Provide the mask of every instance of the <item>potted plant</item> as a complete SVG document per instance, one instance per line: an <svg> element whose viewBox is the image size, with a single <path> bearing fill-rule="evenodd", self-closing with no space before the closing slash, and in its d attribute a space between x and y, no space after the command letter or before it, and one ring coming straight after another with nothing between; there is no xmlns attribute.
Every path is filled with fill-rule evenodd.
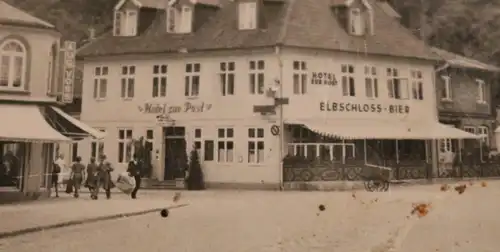
<svg viewBox="0 0 500 252"><path fill-rule="evenodd" d="M190 190L203 190L205 189L205 185L203 171L201 167L200 159L199 156L198 151L193 145L193 148L190 153L189 167L188 170L186 180L187 189Z"/></svg>

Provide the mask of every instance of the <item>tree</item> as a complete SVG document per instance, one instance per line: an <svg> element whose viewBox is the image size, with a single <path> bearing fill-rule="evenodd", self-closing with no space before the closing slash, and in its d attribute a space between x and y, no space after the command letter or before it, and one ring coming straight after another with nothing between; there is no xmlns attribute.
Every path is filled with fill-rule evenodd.
<svg viewBox="0 0 500 252"><path fill-rule="evenodd" d="M204 177L200 162L198 151L194 146L190 153L190 160L189 165L188 176L186 180L186 182L188 190L204 190L205 186Z"/></svg>

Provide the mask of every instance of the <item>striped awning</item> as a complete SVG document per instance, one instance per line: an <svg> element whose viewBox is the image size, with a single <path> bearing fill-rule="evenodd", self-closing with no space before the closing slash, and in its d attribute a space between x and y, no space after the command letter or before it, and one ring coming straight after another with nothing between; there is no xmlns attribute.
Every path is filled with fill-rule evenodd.
<svg viewBox="0 0 500 252"><path fill-rule="evenodd" d="M399 121L377 121L355 120L334 120L326 122L324 121L318 122L299 122L293 123L303 125L312 131L322 135L344 139L409 139L420 140L443 139L477 139L481 137L477 135L469 133L459 129L436 122L426 123Z"/></svg>
<svg viewBox="0 0 500 252"><path fill-rule="evenodd" d="M6 141L27 142L64 142L71 141L70 139L64 136L48 124L37 105L5 104L0 104L0 140Z"/></svg>

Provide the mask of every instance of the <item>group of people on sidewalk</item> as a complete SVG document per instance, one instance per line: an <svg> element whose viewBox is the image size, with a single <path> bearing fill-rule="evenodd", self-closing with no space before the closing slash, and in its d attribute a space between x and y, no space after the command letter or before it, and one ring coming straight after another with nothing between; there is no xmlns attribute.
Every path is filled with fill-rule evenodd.
<svg viewBox="0 0 500 252"><path fill-rule="evenodd" d="M76 157L74 162L71 166L71 170L67 186L66 192L70 194L73 190L74 196L77 199L82 185L90 190L90 198L97 201L100 189L101 188L105 190L107 200L111 198L111 189L115 187L114 182L113 184L111 173L114 169L111 163L107 159L106 155L101 154L97 163L94 157L91 158L85 169L85 165L81 161L81 157ZM129 176L134 178L135 182L135 186L131 194L132 199L136 199L137 193L140 187L142 170L143 165L137 159L135 154L132 159L128 164L127 172ZM60 154L54 164L51 178L55 191L55 197L59 197L59 176L62 170L65 170L66 164L64 160L64 155Z"/></svg>

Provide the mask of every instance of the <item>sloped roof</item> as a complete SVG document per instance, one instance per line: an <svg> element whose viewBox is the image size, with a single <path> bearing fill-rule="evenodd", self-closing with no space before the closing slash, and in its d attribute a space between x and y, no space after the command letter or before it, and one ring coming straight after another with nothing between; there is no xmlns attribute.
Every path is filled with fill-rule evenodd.
<svg viewBox="0 0 500 252"><path fill-rule="evenodd" d="M437 55L443 60L447 62L450 66L454 67L474 69L486 71L496 72L500 72L500 68L496 66L491 65L460 55L450 52L432 46L432 51Z"/></svg>
<svg viewBox="0 0 500 252"><path fill-rule="evenodd" d="M386 1L377 1L376 3L385 13L394 18L401 18L400 14Z"/></svg>
<svg viewBox="0 0 500 252"><path fill-rule="evenodd" d="M144 33L136 37L113 37L111 32L93 41L79 51L79 56L86 57L127 54L175 52L182 48L192 51L226 49L240 49L280 45L319 49L346 51L367 54L375 54L431 60L439 60L426 44L417 38L395 19L387 14L372 0L367 1L372 5L374 16L374 35L362 37L349 35L336 18L332 10L332 2L328 0L288 0L274 1L264 0L269 3L263 9L266 22L266 29L239 31L236 24L237 16L237 6L234 0L226 4L207 22L199 29L192 34L169 34L165 32L165 16L164 12L158 16L152 26Z"/></svg>
<svg viewBox="0 0 500 252"><path fill-rule="evenodd" d="M55 26L47 22L33 16L4 2L0 0L0 24L22 25L29 26L33 26L42 28L46 28L55 29Z"/></svg>

